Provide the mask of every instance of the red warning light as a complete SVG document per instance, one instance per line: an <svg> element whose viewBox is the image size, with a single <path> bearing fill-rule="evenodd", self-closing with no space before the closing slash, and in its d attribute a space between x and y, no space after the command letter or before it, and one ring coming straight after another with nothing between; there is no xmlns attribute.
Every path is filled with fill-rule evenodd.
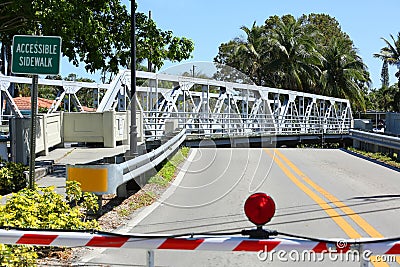
<svg viewBox="0 0 400 267"><path fill-rule="evenodd" d="M272 198L264 193L255 193L248 197L245 203L244 208L245 213L249 220L253 223L258 226L263 225L267 223L271 220L275 213L275 204Z"/></svg>

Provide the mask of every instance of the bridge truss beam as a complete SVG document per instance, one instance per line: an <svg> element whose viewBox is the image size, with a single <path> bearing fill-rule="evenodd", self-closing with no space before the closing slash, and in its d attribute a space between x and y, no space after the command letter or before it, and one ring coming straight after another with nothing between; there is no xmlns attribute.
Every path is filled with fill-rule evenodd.
<svg viewBox="0 0 400 267"><path fill-rule="evenodd" d="M138 84L137 91L137 108L143 112L146 134L156 137L164 135L166 121L176 121L179 127L188 129L189 133L208 137L219 136L244 136L282 134L347 134L350 128L352 117L351 107L348 100L288 90L252 85L189 77L145 72L137 71ZM48 112L51 113L57 110L66 96L76 105L78 111L83 111L76 94L81 88L92 88L97 95L99 89L107 89L98 107L97 112L101 112L111 110L124 111L128 109L130 104L130 69L119 72L110 84L102 84L43 79L39 79L39 84L57 86L62 88ZM30 78L0 76L1 90L7 98L6 92L11 82L30 84ZM21 113L16 109L17 116Z"/></svg>
<svg viewBox="0 0 400 267"><path fill-rule="evenodd" d="M165 122L169 120L177 120L180 128L186 128L193 134L209 136L240 136L274 134L341 134L348 133L352 118L351 106L348 100L288 90L197 78L142 72L138 71L137 76L141 84L137 89L138 108L142 110L145 115L145 127L149 135L160 136L164 134ZM100 105L104 110L116 108L117 97L125 93L128 99L130 83L129 77L129 71L120 72L118 79L125 82L120 83L124 88L110 86L109 94L114 98L105 98ZM109 105L102 105L103 101Z"/></svg>

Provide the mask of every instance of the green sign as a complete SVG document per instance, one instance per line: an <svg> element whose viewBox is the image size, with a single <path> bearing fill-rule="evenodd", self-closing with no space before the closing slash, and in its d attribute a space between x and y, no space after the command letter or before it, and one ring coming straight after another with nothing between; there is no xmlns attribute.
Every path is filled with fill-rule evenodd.
<svg viewBox="0 0 400 267"><path fill-rule="evenodd" d="M61 42L61 37L51 36L39 36L17 35L13 37L13 48L12 71L13 73L22 74L34 74L55 75L59 74L60 68Z"/></svg>

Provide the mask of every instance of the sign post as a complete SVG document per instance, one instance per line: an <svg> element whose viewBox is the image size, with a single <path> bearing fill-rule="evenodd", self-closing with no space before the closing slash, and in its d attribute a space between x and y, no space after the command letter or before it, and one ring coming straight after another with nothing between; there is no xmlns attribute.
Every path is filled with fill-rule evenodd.
<svg viewBox="0 0 400 267"><path fill-rule="evenodd" d="M36 121L38 106L37 107L38 89L38 74L49 75L55 75L59 74L60 67L61 45L61 38L54 36L38 36L16 35L13 39L13 49L12 72L18 74L33 74L32 82L31 101L30 145L29 176L29 188L33 190L34 186L35 157L36 139Z"/></svg>
<svg viewBox="0 0 400 267"><path fill-rule="evenodd" d="M38 75L34 74L32 80L31 102L31 114L30 135L30 143L29 156L30 154L29 161L29 188L32 189L34 188L35 174L35 159L36 153L35 155L36 141L36 121L38 106L37 108L38 88Z"/></svg>

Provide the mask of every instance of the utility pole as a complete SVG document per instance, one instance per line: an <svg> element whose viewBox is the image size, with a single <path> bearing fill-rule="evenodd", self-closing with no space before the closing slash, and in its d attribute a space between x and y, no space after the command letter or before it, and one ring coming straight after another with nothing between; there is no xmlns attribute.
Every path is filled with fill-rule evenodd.
<svg viewBox="0 0 400 267"><path fill-rule="evenodd" d="M192 76L195 77L195 70L196 66L194 65L192 65Z"/></svg>
<svg viewBox="0 0 400 267"><path fill-rule="evenodd" d="M136 37L135 33L136 23L135 13L136 1L134 0L131 3L131 61L131 116L130 139L130 147L129 156L133 158L137 156L138 152L137 151L137 136L136 113Z"/></svg>
<svg viewBox="0 0 400 267"><path fill-rule="evenodd" d="M147 61L148 61L148 70L146 71L151 72L152 72L152 64L150 59L151 55L151 46L150 48L150 55ZM151 19L151 14L152 16L151 11L150 9L148 15L150 21Z"/></svg>

